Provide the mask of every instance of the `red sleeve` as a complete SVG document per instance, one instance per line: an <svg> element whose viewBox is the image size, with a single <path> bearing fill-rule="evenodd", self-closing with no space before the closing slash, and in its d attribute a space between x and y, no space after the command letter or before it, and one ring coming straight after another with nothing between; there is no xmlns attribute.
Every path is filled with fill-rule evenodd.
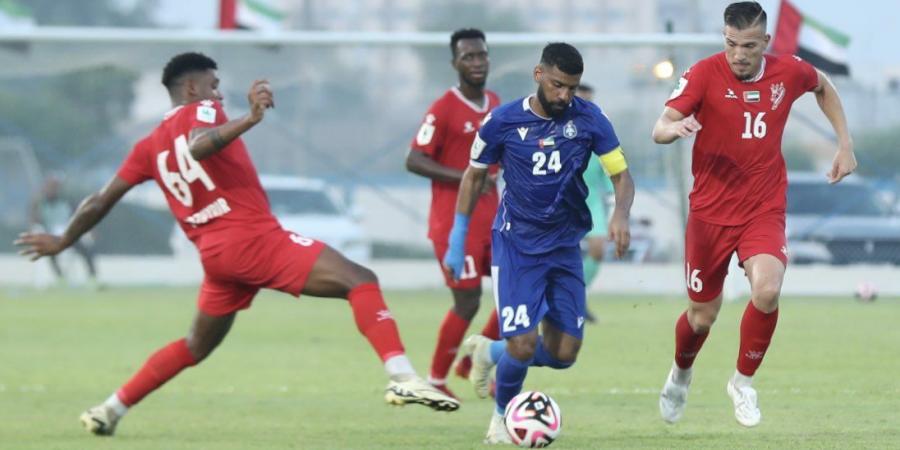
<svg viewBox="0 0 900 450"><path fill-rule="evenodd" d="M809 63L796 56L791 55L790 59L794 61L800 75L802 82L802 92L808 92L817 88L819 84L818 73L814 67Z"/></svg>
<svg viewBox="0 0 900 450"><path fill-rule="evenodd" d="M686 71L679 80L678 84L667 101L665 105L672 108L687 116L693 114L698 110L702 102L705 84L703 67L698 63Z"/></svg>
<svg viewBox="0 0 900 450"><path fill-rule="evenodd" d="M142 140L136 144L124 161L118 171L117 176L131 185L136 185L153 178L153 168L148 140Z"/></svg>
<svg viewBox="0 0 900 450"><path fill-rule="evenodd" d="M425 116L419 128L415 138L412 140L411 147L414 150L419 151L435 159L444 143L445 133L447 119L447 113L442 106L442 102L439 100L432 104Z"/></svg>
<svg viewBox="0 0 900 450"><path fill-rule="evenodd" d="M220 103L212 100L204 100L185 106L189 109L184 113L188 115L188 122L190 131L196 128L209 128L221 125L227 122L228 120Z"/></svg>

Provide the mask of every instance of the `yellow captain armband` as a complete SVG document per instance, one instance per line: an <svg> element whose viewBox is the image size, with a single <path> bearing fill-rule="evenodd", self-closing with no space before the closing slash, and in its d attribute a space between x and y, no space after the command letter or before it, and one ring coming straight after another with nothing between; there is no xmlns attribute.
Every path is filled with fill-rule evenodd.
<svg viewBox="0 0 900 450"><path fill-rule="evenodd" d="M622 149L620 145L611 151L600 156L599 157L600 162L607 176L612 176L617 175L629 168Z"/></svg>

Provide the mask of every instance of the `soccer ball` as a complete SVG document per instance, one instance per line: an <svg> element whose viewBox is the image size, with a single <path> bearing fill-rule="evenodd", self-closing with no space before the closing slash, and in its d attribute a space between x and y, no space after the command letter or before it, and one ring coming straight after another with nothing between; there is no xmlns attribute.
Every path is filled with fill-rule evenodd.
<svg viewBox="0 0 900 450"><path fill-rule="evenodd" d="M878 295L878 291L875 285L869 282L863 281L857 285L855 296L859 301L865 302L871 302L875 300Z"/></svg>
<svg viewBox="0 0 900 450"><path fill-rule="evenodd" d="M549 446L559 436L561 429L561 414L557 403L549 396L543 393L534 391L521 392L508 403L504 413L506 428L513 443L521 447L530 448L541 448Z"/></svg>

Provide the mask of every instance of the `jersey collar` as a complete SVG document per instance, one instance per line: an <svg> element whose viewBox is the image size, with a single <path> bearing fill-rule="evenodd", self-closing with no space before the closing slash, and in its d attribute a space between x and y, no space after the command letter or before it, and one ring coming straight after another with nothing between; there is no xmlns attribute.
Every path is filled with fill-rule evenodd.
<svg viewBox="0 0 900 450"><path fill-rule="evenodd" d="M741 80L742 83L755 83L762 79L765 73L766 65L766 59L764 54L761 64L760 68L757 74L753 78L745 80ZM728 66L727 57L726 58L726 66ZM730 66L729 69L730 71Z"/></svg>
<svg viewBox="0 0 900 450"><path fill-rule="evenodd" d="M529 112L535 116L544 120L550 121L552 118L542 116L537 113L531 109L530 104L530 99L536 95L532 94L524 98L522 104L523 110Z"/></svg>
<svg viewBox="0 0 900 450"><path fill-rule="evenodd" d="M481 107L471 101L464 96L459 89L458 86L453 86L450 90L458 99L466 105L473 110L478 113L484 113L488 112L490 106L489 102L489 98L486 92L483 94L484 96Z"/></svg>

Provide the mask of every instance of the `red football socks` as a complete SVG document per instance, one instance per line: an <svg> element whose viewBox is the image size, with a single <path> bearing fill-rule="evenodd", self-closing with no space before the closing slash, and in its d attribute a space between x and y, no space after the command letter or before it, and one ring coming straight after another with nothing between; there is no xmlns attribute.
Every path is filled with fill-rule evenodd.
<svg viewBox="0 0 900 450"><path fill-rule="evenodd" d="M687 316L686 310L679 318L676 323L675 332L676 339L675 340L675 361L678 367L682 369L687 369L691 367L697 355L709 333L701 334L696 334L690 325Z"/></svg>
<svg viewBox="0 0 900 450"><path fill-rule="evenodd" d="M384 302L382 294L377 283L369 283L356 286L348 294L349 303L352 309L355 321L359 330L368 340L383 362L394 356L405 354L396 323Z"/></svg>
<svg viewBox="0 0 900 450"><path fill-rule="evenodd" d="M484 336L492 340L499 340L500 338L498 317L496 309L493 309L481 333Z"/></svg>
<svg viewBox="0 0 900 450"><path fill-rule="evenodd" d="M138 372L124 385L117 391L117 396L123 404L130 407L138 403L147 395L158 388L186 368L195 364L195 359L187 347L186 340L182 338L169 344L150 356Z"/></svg>
<svg viewBox="0 0 900 450"><path fill-rule="evenodd" d="M737 363L737 371L746 376L753 376L761 363L769 345L775 330L778 316L778 309L768 314L757 309L751 300L745 310L740 327L740 348Z"/></svg>
<svg viewBox="0 0 900 450"><path fill-rule="evenodd" d="M458 315L451 308L447 313L440 327L437 343L433 356L430 375L432 380L440 381L445 380L452 364L456 356L461 343L469 326L469 322Z"/></svg>

